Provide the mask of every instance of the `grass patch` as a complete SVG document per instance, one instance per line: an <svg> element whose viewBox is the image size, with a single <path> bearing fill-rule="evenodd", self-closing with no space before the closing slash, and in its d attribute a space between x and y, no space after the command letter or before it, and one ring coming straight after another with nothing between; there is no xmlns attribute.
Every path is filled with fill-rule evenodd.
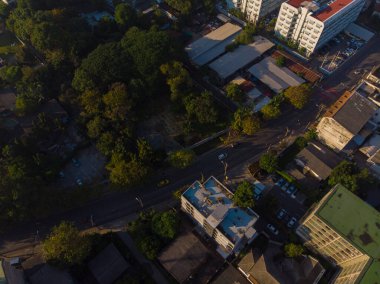
<svg viewBox="0 0 380 284"><path fill-rule="evenodd" d="M295 183L296 181L296 179L287 173L283 171L279 171L281 170L277 171L278 174L288 182L291 183Z"/></svg>

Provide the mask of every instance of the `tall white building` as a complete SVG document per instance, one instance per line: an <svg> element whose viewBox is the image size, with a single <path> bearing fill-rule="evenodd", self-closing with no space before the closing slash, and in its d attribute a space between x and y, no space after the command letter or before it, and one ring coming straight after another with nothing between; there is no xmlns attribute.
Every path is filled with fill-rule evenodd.
<svg viewBox="0 0 380 284"><path fill-rule="evenodd" d="M365 0L335 0L325 3L308 0L290 0L282 4L275 27L276 35L285 39L293 42L297 45L299 49L304 49L307 55L309 55L319 48L343 30L352 22L356 20L365 3Z"/></svg>
<svg viewBox="0 0 380 284"><path fill-rule="evenodd" d="M246 14L247 19L251 22L256 23L258 19L267 15L276 9L280 7L281 3L282 3L286 0L240 0L240 8L242 12Z"/></svg>
<svg viewBox="0 0 380 284"><path fill-rule="evenodd" d="M254 211L249 208L245 209L240 208L234 205L232 201L233 193L230 191L214 177L211 177L203 183L196 181L185 191L181 197L181 209L189 215L198 225L200 229L210 237L214 239L218 245L217 252L226 258L232 253L238 253L246 244L251 242L257 235L254 225L259 217Z"/></svg>

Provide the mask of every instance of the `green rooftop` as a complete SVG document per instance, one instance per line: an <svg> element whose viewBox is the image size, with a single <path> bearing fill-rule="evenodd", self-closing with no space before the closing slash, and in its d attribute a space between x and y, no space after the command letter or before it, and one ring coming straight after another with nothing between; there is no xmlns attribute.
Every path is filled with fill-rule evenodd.
<svg viewBox="0 0 380 284"><path fill-rule="evenodd" d="M369 267L361 280L361 283L380 283L380 224L380 213L341 185L337 185L334 189L334 191L319 209L317 215L344 237L352 243L359 249L374 259Z"/></svg>

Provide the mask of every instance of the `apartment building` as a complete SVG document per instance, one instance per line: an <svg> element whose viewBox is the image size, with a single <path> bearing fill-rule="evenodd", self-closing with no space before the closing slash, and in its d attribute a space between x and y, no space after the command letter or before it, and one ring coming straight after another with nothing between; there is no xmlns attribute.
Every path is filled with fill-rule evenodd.
<svg viewBox="0 0 380 284"><path fill-rule="evenodd" d="M330 147L337 152L344 151L348 153L364 143L366 138L370 136L377 127L380 118L378 106L364 96L357 92L345 92L326 112L318 124L317 129L318 138L321 142Z"/></svg>
<svg viewBox="0 0 380 284"><path fill-rule="evenodd" d="M245 14L248 20L253 23L256 23L258 19L267 15L276 9L280 7L281 3L282 3L286 0L241 0L240 3L240 7L241 11Z"/></svg>
<svg viewBox="0 0 380 284"><path fill-rule="evenodd" d="M257 235L254 225L259 217L254 211L248 208L244 209L234 206L232 201L233 193L215 178L211 177L203 183L196 181L185 191L181 197L181 209L189 215L198 224L200 229L210 237L214 239L218 245L217 251L226 259L230 254L239 252L246 244L251 242Z"/></svg>
<svg viewBox="0 0 380 284"><path fill-rule="evenodd" d="M311 208L301 220L296 232L304 241L306 246L310 249L324 257L339 268L334 280L330 283L343 284L358 284L377 283L380 278L380 236L379 232L380 216L379 212L341 185L337 185L315 206Z"/></svg>
<svg viewBox="0 0 380 284"><path fill-rule="evenodd" d="M275 27L275 32L278 37L288 40L296 44L298 48L305 51L306 55L310 55L347 27L351 23L356 20L365 3L365 0L333 0L329 2L323 1L299 0L290 0L282 4Z"/></svg>

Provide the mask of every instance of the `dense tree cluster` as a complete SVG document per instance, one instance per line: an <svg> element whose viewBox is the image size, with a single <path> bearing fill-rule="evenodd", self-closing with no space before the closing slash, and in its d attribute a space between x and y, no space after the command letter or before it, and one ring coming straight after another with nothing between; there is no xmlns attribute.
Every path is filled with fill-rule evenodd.
<svg viewBox="0 0 380 284"><path fill-rule="evenodd" d="M260 129L261 125L260 119L255 115L253 113L250 109L246 108L239 108L234 114L234 116L232 121L231 128L236 131L247 135L252 135L258 131Z"/></svg>
<svg viewBox="0 0 380 284"><path fill-rule="evenodd" d="M234 204L237 206L244 208L250 207L251 209L254 205L254 189L252 183L251 185L248 181L244 181L238 185L237 189L234 194L233 199Z"/></svg>
<svg viewBox="0 0 380 284"><path fill-rule="evenodd" d="M156 258L162 247L177 236L179 229L180 221L179 217L175 211L156 212L154 211L145 211L147 212L142 212L137 220L131 222L128 226L128 230L136 242L139 249L147 258L152 260Z"/></svg>
<svg viewBox="0 0 380 284"><path fill-rule="evenodd" d="M307 103L309 100L311 93L311 88L309 84L305 83L298 86L290 87L285 90L284 95L285 97L295 108L300 109L304 108Z"/></svg>
<svg viewBox="0 0 380 284"><path fill-rule="evenodd" d="M268 172L269 173L273 173L277 170L279 162L278 163L278 158L276 154L272 152L266 152L268 153L264 153L260 158L259 163L260 168Z"/></svg>
<svg viewBox="0 0 380 284"><path fill-rule="evenodd" d="M52 231L45 241L43 241L42 245L42 249L45 260L54 264L58 266L65 267L69 267L78 264L82 264L85 259L89 254L91 250L91 242L88 236L82 236L79 231L72 223L66 222L62 222L61 224L53 228Z"/></svg>

